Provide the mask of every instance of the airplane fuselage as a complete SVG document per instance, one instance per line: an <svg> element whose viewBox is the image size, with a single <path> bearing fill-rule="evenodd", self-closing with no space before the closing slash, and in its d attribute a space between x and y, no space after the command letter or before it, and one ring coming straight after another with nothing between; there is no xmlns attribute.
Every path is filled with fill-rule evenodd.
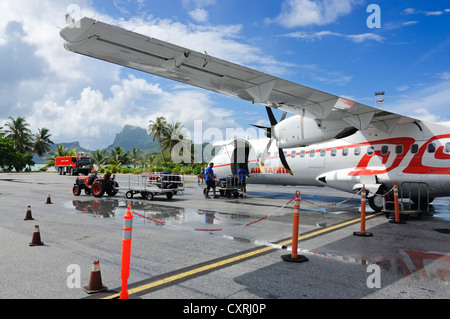
<svg viewBox="0 0 450 319"><path fill-rule="evenodd" d="M271 146L264 162L264 166L261 165L261 156L269 139L249 140L245 142L248 148L247 153L241 152L241 156L236 156L235 152L236 148L233 144L224 145L220 152L213 159L215 166L215 172L219 178L235 173L239 163L246 163L250 176L248 183L258 184L303 185L328 186L349 192L353 192L363 184L367 186L375 192L382 186L387 190L391 189L395 181L399 186L403 183L426 183L430 198L445 196L450 196L450 128L436 123L421 122L398 125L392 133L387 134L375 129L370 129L359 131L348 137L323 143L288 149L284 149L287 161L294 175L289 174L280 162L276 142Z"/></svg>

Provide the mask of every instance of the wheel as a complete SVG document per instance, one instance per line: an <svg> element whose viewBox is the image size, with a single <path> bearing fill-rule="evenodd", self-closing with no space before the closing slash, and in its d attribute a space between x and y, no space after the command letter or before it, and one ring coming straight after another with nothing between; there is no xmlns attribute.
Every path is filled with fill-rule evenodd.
<svg viewBox="0 0 450 319"><path fill-rule="evenodd" d="M81 194L81 190L79 186L78 185L74 185L73 188L73 193L75 196L79 196Z"/></svg>
<svg viewBox="0 0 450 319"><path fill-rule="evenodd" d="M369 206L376 212L380 212L383 208L384 201L384 197L380 194L376 194L373 196L368 198Z"/></svg>
<svg viewBox="0 0 450 319"><path fill-rule="evenodd" d="M392 193L386 195L387 191L386 187L382 185L374 196L368 198L368 202L370 207L376 212L381 212L383 208L383 205L385 201L392 201L393 199Z"/></svg>
<svg viewBox="0 0 450 319"><path fill-rule="evenodd" d="M60 166L58 169L58 174L61 175L62 175L63 171L63 170Z"/></svg>
<svg viewBox="0 0 450 319"><path fill-rule="evenodd" d="M104 193L105 192L103 183L99 182L94 182L91 189L94 197L102 197Z"/></svg>
<svg viewBox="0 0 450 319"><path fill-rule="evenodd" d="M125 193L127 199L132 199L133 197L133 191L127 191L126 194Z"/></svg>
<svg viewBox="0 0 450 319"><path fill-rule="evenodd" d="M170 200L173 196L174 194L171 192L170 192L166 193L167 200L168 198Z"/></svg>
<svg viewBox="0 0 450 319"><path fill-rule="evenodd" d="M147 199L149 200L153 200L154 198L154 194L150 192L147 194Z"/></svg>

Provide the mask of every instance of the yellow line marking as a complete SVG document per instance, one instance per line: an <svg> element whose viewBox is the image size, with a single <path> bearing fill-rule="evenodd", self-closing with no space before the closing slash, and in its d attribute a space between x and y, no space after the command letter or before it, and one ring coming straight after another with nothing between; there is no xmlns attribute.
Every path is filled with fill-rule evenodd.
<svg viewBox="0 0 450 319"><path fill-rule="evenodd" d="M261 254L270 250L277 249L273 246L269 246L264 248L260 249L244 254L201 267L182 273L169 277L147 284L134 288L128 290L129 295L135 294L146 290L178 280L183 278L216 268L250 257ZM338 229L357 222L361 220L361 218L356 219L352 220L326 228L298 237L299 241L325 233L333 230ZM120 297L120 293L116 293L118 294L110 295L102 299L112 299ZM292 239L279 243L277 243L277 246L287 245L292 243ZM383 213L377 213L369 216L366 216L366 220L382 214Z"/></svg>

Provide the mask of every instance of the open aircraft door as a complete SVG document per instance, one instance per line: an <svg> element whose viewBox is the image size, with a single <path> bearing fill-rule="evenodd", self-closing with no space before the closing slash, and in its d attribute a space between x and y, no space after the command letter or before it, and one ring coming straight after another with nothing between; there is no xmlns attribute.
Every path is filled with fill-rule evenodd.
<svg viewBox="0 0 450 319"><path fill-rule="evenodd" d="M251 146L249 142L245 140L235 140L228 146L232 146L234 148L231 154L230 160L231 166L231 171L233 175L236 175L239 169L243 168L250 172L248 163L249 161Z"/></svg>

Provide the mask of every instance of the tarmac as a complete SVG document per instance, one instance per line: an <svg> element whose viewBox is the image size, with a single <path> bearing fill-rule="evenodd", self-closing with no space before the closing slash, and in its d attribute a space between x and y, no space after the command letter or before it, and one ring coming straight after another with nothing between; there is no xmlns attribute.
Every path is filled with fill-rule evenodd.
<svg viewBox="0 0 450 319"><path fill-rule="evenodd" d="M257 306L274 299L448 299L450 295L450 198L437 198L434 203L434 211L419 219L412 215L405 224L394 224L382 214L368 213L364 229L373 237L360 237L352 234L361 230L359 196L327 188L247 185L247 196L240 198L225 198L205 199L202 193L204 186L193 176L186 176L185 190L176 194L172 199L157 196L151 201L135 196L132 200L125 197L128 180L137 176L117 175L120 191L116 196L98 199L88 195L74 196L71 191L76 177L58 175L54 173L2 173L0 177L0 256L0 299L117 299L122 285L121 270L123 223L128 204L133 212L130 270L128 281L129 297L135 299L180 300L175 312L212 311L213 308L200 308L201 300L231 301L217 311L232 313L249 311L250 307L236 307L232 300L248 301ZM291 254L293 201L296 189L301 192L301 203L298 254L307 258L305 263L286 262L280 257ZM83 288L90 282L93 261L99 260L102 284L109 288L105 293L87 294ZM30 246L35 225L39 226L43 246ZM34 220L24 220L29 204ZM254 306L253 313L264 310Z"/></svg>

